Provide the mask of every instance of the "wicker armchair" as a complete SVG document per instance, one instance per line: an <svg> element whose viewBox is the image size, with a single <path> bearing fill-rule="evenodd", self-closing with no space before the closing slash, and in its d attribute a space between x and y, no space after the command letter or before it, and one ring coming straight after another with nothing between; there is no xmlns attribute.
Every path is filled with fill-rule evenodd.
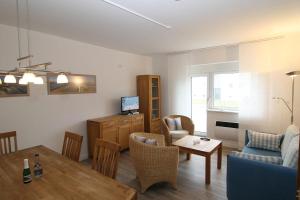
<svg viewBox="0 0 300 200"><path fill-rule="evenodd" d="M165 144L164 136L159 134L143 133L132 133L129 138L130 156L131 157L136 170L137 179L138 179L141 185L141 193L145 192L149 187L155 183L162 182L169 182L176 189L176 184L177 174L179 159L179 149L176 147L166 147ZM134 137L135 135L153 139L156 139L157 143L157 146L147 144L137 141Z"/></svg>
<svg viewBox="0 0 300 200"><path fill-rule="evenodd" d="M164 117L162 120L162 131L165 136L166 143L167 145L171 145L173 141L181 138L185 136L186 135L194 135L194 125L192 120L188 117L181 115L171 115ZM179 117L181 118L181 123L183 130L181 130L171 131L168 126L166 119L169 118L176 118Z"/></svg>

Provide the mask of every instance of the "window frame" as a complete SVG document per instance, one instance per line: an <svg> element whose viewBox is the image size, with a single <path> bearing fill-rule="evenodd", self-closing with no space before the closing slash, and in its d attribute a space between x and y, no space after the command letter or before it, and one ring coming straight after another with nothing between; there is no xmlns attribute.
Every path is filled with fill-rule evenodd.
<svg viewBox="0 0 300 200"><path fill-rule="evenodd" d="M214 104L214 99L215 93L214 89L215 75L222 74L239 74L239 71L237 70L225 70L227 71L222 71L210 72L209 75L209 95L210 93L208 105L208 110L223 111L228 111L237 112L239 111L239 107L235 109L227 107L215 107Z"/></svg>

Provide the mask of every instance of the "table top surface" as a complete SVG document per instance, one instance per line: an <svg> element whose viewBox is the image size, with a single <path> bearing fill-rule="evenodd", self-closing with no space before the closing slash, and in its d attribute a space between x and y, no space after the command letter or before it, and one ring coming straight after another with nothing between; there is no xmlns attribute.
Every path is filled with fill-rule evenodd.
<svg viewBox="0 0 300 200"><path fill-rule="evenodd" d="M136 198L136 191L128 186L120 183L113 179L104 176L87 166L68 159L53 151L43 146L37 146L6 155L0 155L0 199L8 199L12 200L17 199L33 199L49 199L53 200L72 199L94 199L117 200L121 199L128 200ZM26 184L23 183L23 159L29 159L33 182ZM43 169L43 176L40 178L35 178L33 174L34 158L34 153L39 153L40 163Z"/></svg>
<svg viewBox="0 0 300 200"><path fill-rule="evenodd" d="M211 153L216 150L217 147L221 144L222 144L222 141L213 139L210 139L210 141L201 140L199 136L188 135L174 142L173 145L176 146L187 149L191 149L191 150L200 152L205 153Z"/></svg>

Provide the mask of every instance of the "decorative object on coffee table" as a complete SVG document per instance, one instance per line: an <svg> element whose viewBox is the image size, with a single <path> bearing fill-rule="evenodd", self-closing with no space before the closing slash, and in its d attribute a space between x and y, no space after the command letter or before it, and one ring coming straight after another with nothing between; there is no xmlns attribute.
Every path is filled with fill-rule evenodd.
<svg viewBox="0 0 300 200"><path fill-rule="evenodd" d="M205 180L206 184L210 184L211 168L211 156L216 150L218 153L217 168L221 170L222 154L222 141L218 140L210 139L209 141L201 140L200 143L194 141L198 141L201 137L188 135L174 142L173 145L179 147L179 150L184 152L198 155L206 157L205 158Z"/></svg>
<svg viewBox="0 0 300 200"><path fill-rule="evenodd" d="M50 95L71 94L96 93L96 76L94 75L71 74L68 75L68 83L61 84L57 83L57 75L55 74L50 73L47 75L47 79L48 93Z"/></svg>

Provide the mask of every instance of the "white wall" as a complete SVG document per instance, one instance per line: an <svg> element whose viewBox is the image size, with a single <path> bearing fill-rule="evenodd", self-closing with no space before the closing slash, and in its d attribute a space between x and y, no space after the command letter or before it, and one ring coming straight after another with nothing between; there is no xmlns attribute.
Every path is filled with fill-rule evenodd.
<svg viewBox="0 0 300 200"><path fill-rule="evenodd" d="M93 94L61 95L47 95L47 88L46 84L41 86L34 85L30 86L30 97L18 97L0 98L0 132L13 130L17 131L18 141L18 145L20 149L42 144L56 151L60 152L62 147L64 132L66 130L72 131L80 134L84 136L83 145L81 151L81 158L87 158L86 120L92 118L118 113L120 110L120 97L128 95L136 95L136 75L141 74L152 74L152 58L104 48L37 32L31 32L32 52L34 55L34 63L50 61L53 63L52 69L59 69L69 71L73 73L92 74L97 76L97 93ZM16 28L2 25L0 25L0 68L7 66L16 66L17 51Z"/></svg>

